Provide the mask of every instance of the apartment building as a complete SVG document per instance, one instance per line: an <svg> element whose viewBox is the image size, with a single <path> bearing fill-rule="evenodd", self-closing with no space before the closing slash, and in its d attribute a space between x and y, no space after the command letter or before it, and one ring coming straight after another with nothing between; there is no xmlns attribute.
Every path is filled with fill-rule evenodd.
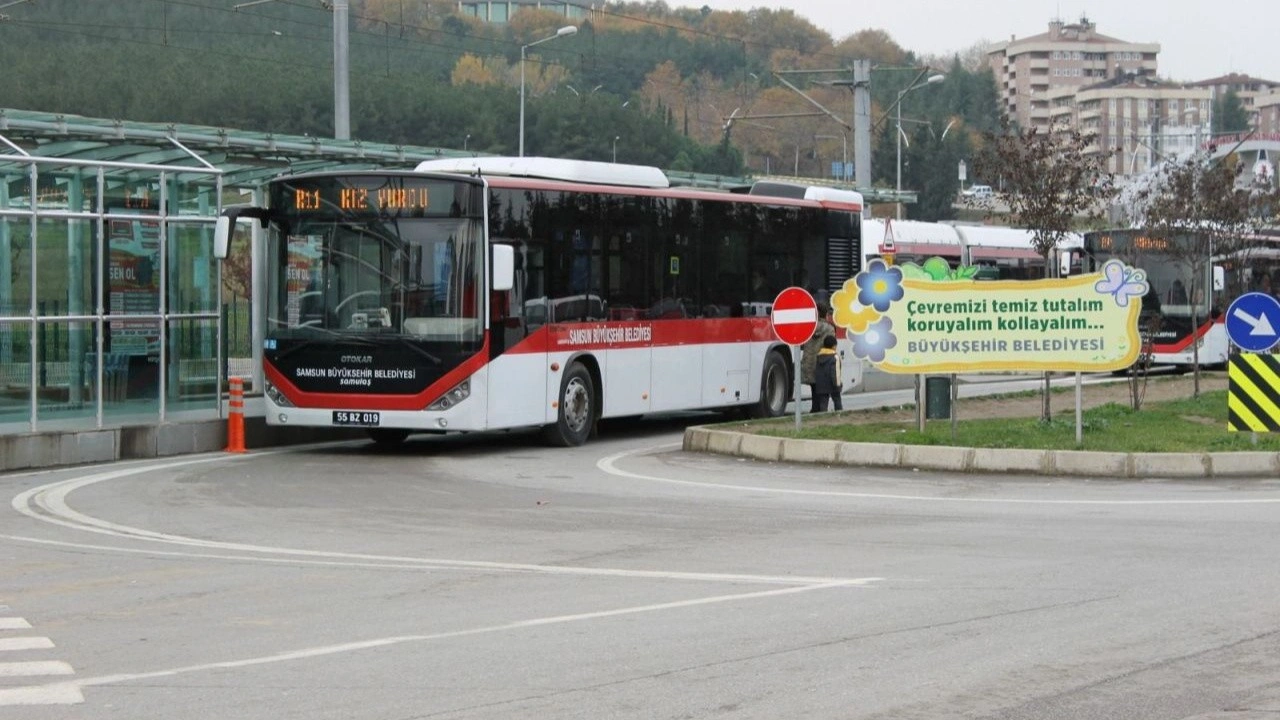
<svg viewBox="0 0 1280 720"><path fill-rule="evenodd" d="M1276 82L1252 77L1246 74L1230 73L1226 75L1191 83L1190 86L1210 88L1214 100L1231 91L1235 91L1248 115L1251 127L1258 129L1261 109L1257 104L1259 99L1280 90L1280 82Z"/></svg>
<svg viewBox="0 0 1280 720"><path fill-rule="evenodd" d="M1280 89L1267 94L1255 97L1254 107L1257 113L1258 120L1255 126L1258 132L1263 134L1280 135Z"/></svg>
<svg viewBox="0 0 1280 720"><path fill-rule="evenodd" d="M593 8L600 3L576 2L564 0L459 0L458 9L461 14L472 16L484 21L499 24L506 23L518 10L529 7L552 11L563 15L570 20L584 20L589 18Z"/></svg>
<svg viewBox="0 0 1280 720"><path fill-rule="evenodd" d="M1208 88L1188 86L1160 80L1149 75L1128 74L1083 87L1058 87L1047 92L1050 108L1048 123L1053 127L1077 129L1092 137L1087 153L1105 155L1107 170L1121 177L1144 172L1164 158L1188 156L1196 146L1209 141L1212 94Z"/></svg>
<svg viewBox="0 0 1280 720"><path fill-rule="evenodd" d="M1022 127L1048 127L1056 98L1061 99L1061 94L1050 92L1061 88L1075 89L1126 75L1156 75L1160 45L1156 43L1134 43L1102 35L1086 16L1076 22L1050 21L1047 33L995 44L988 52L988 60L995 76L1005 115Z"/></svg>

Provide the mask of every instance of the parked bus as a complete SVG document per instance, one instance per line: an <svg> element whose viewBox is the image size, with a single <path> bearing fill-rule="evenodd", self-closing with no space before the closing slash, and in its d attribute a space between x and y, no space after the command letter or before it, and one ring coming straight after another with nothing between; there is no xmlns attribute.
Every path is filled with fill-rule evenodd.
<svg viewBox="0 0 1280 720"><path fill-rule="evenodd" d="M1239 293L1241 289L1229 290L1226 285L1224 264L1241 265L1241 283L1248 283L1245 258L1215 258L1202 263L1203 273L1192 283L1191 266L1170 251L1170 240L1150 237L1138 230L1122 229L1086 233L1084 247L1084 261L1086 272L1097 272L1108 259L1117 258L1145 271L1151 290L1144 296L1140 326L1151 340L1152 364L1191 367L1194 363L1194 343L1199 343L1198 359L1201 365L1219 365L1227 362L1229 347L1223 313L1231 297Z"/></svg>
<svg viewBox="0 0 1280 720"><path fill-rule="evenodd" d="M894 242L893 259L898 264L909 262L920 264L931 257L941 257L953 267L960 265L976 265L982 268L979 279L1020 280L1045 279L1045 259L1034 249L1032 231L1002 226L935 223L905 220L863 219L864 263L871 258L885 256L884 239L891 232ZM1082 236L1071 232L1058 246L1052 255L1058 263L1058 276L1080 273Z"/></svg>
<svg viewBox="0 0 1280 720"><path fill-rule="evenodd" d="M219 223L219 251L236 217L255 217L265 229L266 282L264 359L266 418L272 424L365 428L377 442L397 443L414 431L449 433L540 426L552 444L577 445L587 441L599 419L694 409L739 409L757 416L780 416L792 394L791 353L773 334L766 308L780 290L793 284L830 293L858 271L860 194L823 188L761 186L752 193L673 188L657 168L536 158L469 158L424 162L414 172L374 171L327 172L280 177L266 187L266 208L228 209Z"/></svg>

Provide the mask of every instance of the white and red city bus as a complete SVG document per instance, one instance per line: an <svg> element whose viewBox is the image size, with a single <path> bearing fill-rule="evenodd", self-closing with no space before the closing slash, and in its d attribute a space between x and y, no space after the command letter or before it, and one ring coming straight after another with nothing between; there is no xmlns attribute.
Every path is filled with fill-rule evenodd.
<svg viewBox="0 0 1280 720"><path fill-rule="evenodd" d="M274 424L366 428L377 442L400 442L411 432L462 432L540 426L554 445L585 443L599 419L694 409L737 408L759 416L780 416L791 397L791 355L772 333L767 308L780 289L797 284L824 296L858 272L861 195L848 191L769 184L738 193L672 187L656 168L537 158L467 158L423 163L414 172L360 171L315 173L277 178L267 186L267 208L227 209L217 234L220 251L237 216L258 218L266 230L264 375L267 422Z"/></svg>
<svg viewBox="0 0 1280 720"><path fill-rule="evenodd" d="M1140 230L1119 229L1086 233L1083 254L1087 272L1097 271L1109 259L1116 257L1145 271L1150 290L1144 297L1140 325L1151 341L1151 363L1190 368L1197 357L1201 366L1220 365L1227 361L1230 350L1223 313L1229 299L1220 258L1200 263L1202 275L1192 282L1191 265L1169 249L1170 240L1148 236Z"/></svg>

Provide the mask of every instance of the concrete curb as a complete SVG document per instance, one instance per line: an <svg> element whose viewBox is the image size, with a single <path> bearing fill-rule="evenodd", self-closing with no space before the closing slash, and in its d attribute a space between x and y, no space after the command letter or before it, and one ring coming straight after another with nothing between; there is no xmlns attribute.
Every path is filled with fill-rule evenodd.
<svg viewBox="0 0 1280 720"><path fill-rule="evenodd" d="M187 454L219 451L226 447L226 419L165 423L153 425L131 426L95 430L6 435L0 436L0 472L40 468L48 468L131 459L155 458ZM247 445L250 449L366 437L358 431L276 426L268 426L262 417L245 418Z"/></svg>
<svg viewBox="0 0 1280 720"><path fill-rule="evenodd" d="M1158 479L1257 477L1280 477L1280 453L1262 452L1178 453L1129 453L1047 450L967 448L961 447L862 443L787 438L743 433L706 426L686 428L682 445L686 451L703 452L770 461L976 473L1006 473L1109 478Z"/></svg>

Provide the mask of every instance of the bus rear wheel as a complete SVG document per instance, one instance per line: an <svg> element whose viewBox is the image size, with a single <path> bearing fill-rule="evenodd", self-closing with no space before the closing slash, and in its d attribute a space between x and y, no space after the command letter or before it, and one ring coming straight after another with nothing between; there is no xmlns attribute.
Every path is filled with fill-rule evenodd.
<svg viewBox="0 0 1280 720"><path fill-rule="evenodd" d="M578 446L583 445L591 435L596 422L595 401L595 388L590 372L580 363L573 363L566 371L561 384L557 421L544 428L544 436L550 444L563 447Z"/></svg>
<svg viewBox="0 0 1280 720"><path fill-rule="evenodd" d="M770 352L765 359L761 383L761 396L759 401L750 408L751 416L757 418L779 417L784 414L791 392L790 374L786 363L778 352Z"/></svg>

